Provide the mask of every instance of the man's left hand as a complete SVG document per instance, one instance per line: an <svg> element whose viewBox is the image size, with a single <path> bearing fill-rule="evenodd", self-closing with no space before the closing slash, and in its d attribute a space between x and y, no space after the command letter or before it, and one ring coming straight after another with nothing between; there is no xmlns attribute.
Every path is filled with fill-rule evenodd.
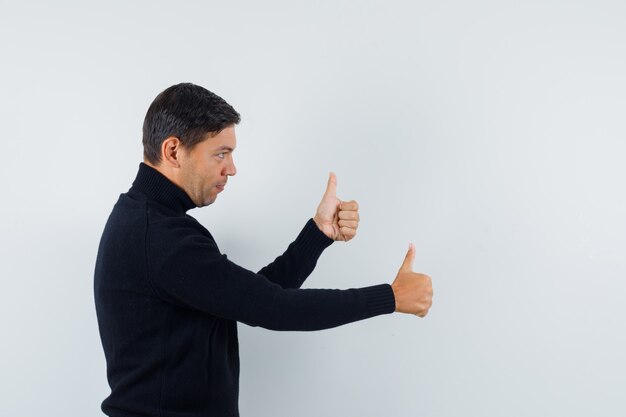
<svg viewBox="0 0 626 417"><path fill-rule="evenodd" d="M359 222L358 203L353 200L344 202L338 199L336 194L337 182L336 175L331 171L326 191L317 209L317 213L313 219L320 230L327 236L335 241L347 241L355 237Z"/></svg>

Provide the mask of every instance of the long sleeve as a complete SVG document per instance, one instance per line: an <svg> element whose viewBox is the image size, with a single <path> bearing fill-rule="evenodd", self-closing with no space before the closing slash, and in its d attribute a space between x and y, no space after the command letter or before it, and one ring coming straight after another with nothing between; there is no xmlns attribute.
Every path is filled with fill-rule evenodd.
<svg viewBox="0 0 626 417"><path fill-rule="evenodd" d="M329 238L320 231L313 219L309 219L297 237L288 247L285 253L276 258L273 262L258 271L258 274L265 276L268 280L279 285L283 288L300 288L306 279L311 273L315 267L318 259L324 250L332 244L333 240Z"/></svg>
<svg viewBox="0 0 626 417"><path fill-rule="evenodd" d="M329 328L379 315L394 312L395 302L390 285L384 284L364 288L343 290L319 289L286 289L262 276L233 263L220 253L212 237L191 220L183 218L174 218L153 226L147 237L148 278L155 292L166 301L180 306L197 310L223 318L239 321L251 325L277 330L317 330ZM284 266L297 261L288 250L275 270L283 274L300 268ZM286 277L286 282L294 280Z"/></svg>

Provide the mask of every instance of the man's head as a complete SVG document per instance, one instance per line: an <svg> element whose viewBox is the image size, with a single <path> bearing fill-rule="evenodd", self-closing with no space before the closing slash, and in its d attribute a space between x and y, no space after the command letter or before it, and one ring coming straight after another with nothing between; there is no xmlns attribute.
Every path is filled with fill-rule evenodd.
<svg viewBox="0 0 626 417"><path fill-rule="evenodd" d="M236 146L234 126L241 120L239 114L223 99L202 87L189 83L184 83L170 87L158 95L150 106L145 118L143 128L144 162L158 170L169 179L185 191L198 207L209 205L215 201L218 192L222 191L228 177L237 174L231 155Z"/></svg>

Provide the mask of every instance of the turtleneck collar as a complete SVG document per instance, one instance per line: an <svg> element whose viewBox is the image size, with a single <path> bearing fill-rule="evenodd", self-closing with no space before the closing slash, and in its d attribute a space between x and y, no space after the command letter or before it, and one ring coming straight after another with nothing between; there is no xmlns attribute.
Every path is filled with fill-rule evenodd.
<svg viewBox="0 0 626 417"><path fill-rule="evenodd" d="M131 190L140 192L159 203L173 210L178 213L183 213L197 206L184 191L155 169L142 162L139 167L137 175L132 185Z"/></svg>

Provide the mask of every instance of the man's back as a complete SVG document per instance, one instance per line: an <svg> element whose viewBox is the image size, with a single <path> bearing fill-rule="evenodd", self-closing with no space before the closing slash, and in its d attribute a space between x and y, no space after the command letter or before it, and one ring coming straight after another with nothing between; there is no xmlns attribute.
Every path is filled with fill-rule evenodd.
<svg viewBox="0 0 626 417"><path fill-rule="evenodd" d="M121 195L108 220L101 241L95 270L95 297L102 342L106 356L111 394L103 403L103 411L109 415L127 415L130 411L140 415L237 415L237 401L239 369L236 322L220 318L184 306L165 301L149 277L150 249L157 239L168 246L167 228L163 224L174 219L193 225L197 223L182 211L194 207L188 197L174 186L158 179L159 174L143 165L135 185L128 193ZM143 193L156 180L163 189L155 192L156 200Z"/></svg>

